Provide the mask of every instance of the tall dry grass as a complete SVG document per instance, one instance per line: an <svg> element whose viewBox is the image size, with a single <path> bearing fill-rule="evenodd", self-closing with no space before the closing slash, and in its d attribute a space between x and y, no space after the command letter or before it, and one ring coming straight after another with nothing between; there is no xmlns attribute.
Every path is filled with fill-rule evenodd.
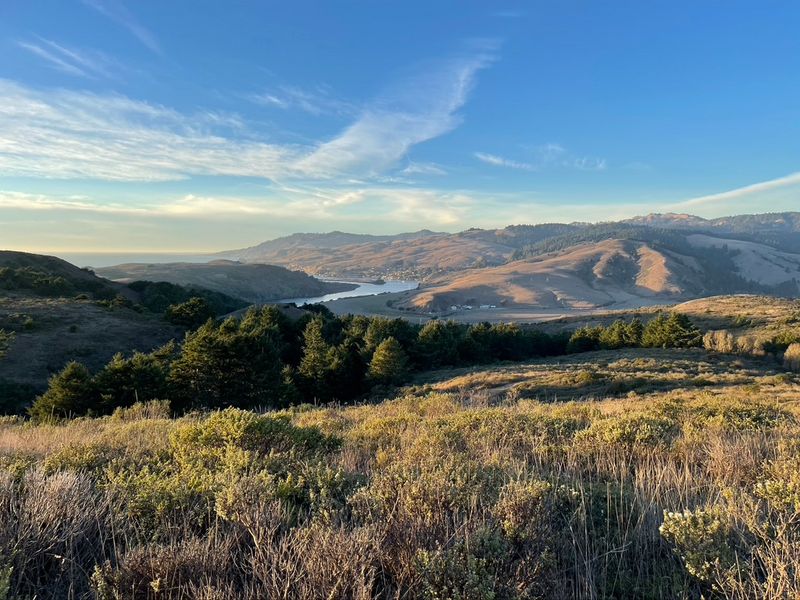
<svg viewBox="0 0 800 600"><path fill-rule="evenodd" d="M17 421L0 422L0 585L6 575L9 598L300 598L598 599L603 598L797 598L800 543L800 425L797 420L798 381L791 376L777 376L771 370L746 381L721 375L715 383L610 400L560 403L493 397L459 388L450 394L421 392L376 405L321 409L299 408L287 413L259 415L236 411L169 419L156 407L141 407L107 418L36 427ZM625 361L605 369L631 369Z"/></svg>

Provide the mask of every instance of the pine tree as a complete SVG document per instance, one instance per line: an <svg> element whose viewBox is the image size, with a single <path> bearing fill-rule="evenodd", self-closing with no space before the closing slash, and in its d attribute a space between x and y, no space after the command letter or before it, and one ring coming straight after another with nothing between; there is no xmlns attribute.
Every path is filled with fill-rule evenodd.
<svg viewBox="0 0 800 600"><path fill-rule="evenodd" d="M323 333L323 319L318 317L309 321L303 333L303 356L297 369L302 383L303 391L315 399L326 398L325 380L331 361L331 347L325 340Z"/></svg>
<svg viewBox="0 0 800 600"><path fill-rule="evenodd" d="M664 313L659 313L656 317L650 320L644 328L642 336L642 344L644 347L657 348L666 348L670 346L670 341L666 329L666 318Z"/></svg>
<svg viewBox="0 0 800 600"><path fill-rule="evenodd" d="M364 343L368 351L374 351L380 343L389 337L393 337L405 348L410 348L416 340L417 334L416 328L406 320L401 318L391 319L380 317L369 318L369 323L363 335Z"/></svg>
<svg viewBox="0 0 800 600"><path fill-rule="evenodd" d="M171 323L193 329L200 326L208 320L213 319L216 315L214 311L205 299L198 297L193 297L183 303L170 305L166 310L164 315L165 319Z"/></svg>
<svg viewBox="0 0 800 600"><path fill-rule="evenodd" d="M341 344L329 350L330 364L327 373L327 387L329 398L342 401L351 400L364 392L364 380L367 368L361 349L353 339L348 339Z"/></svg>
<svg viewBox="0 0 800 600"><path fill-rule="evenodd" d="M642 345L642 339L644 328L642 321L636 316L626 327L624 335L625 346L630 347L638 347Z"/></svg>
<svg viewBox="0 0 800 600"><path fill-rule="evenodd" d="M376 349L369 366L369 376L371 380L377 383L390 384L398 384L403 382L408 374L408 357L397 340L390 336L380 344Z"/></svg>
<svg viewBox="0 0 800 600"><path fill-rule="evenodd" d="M61 371L50 378L47 390L37 398L29 410L30 416L37 421L44 421L52 419L60 419L83 415L97 407L98 395L92 376L87 367L78 362L72 361L65 366Z"/></svg>
<svg viewBox="0 0 800 600"><path fill-rule="evenodd" d="M603 331L602 327L587 327L578 328L571 336L567 345L567 352L574 353L585 352L599 349L600 337Z"/></svg>
<svg viewBox="0 0 800 600"><path fill-rule="evenodd" d="M210 321L187 335L179 356L170 366L169 381L174 408L181 409L194 407L219 408L234 406L243 408L283 406L284 401L282 366L279 352L280 344L280 334L275 328L269 327L244 328L236 319L231 318L218 325Z"/></svg>
<svg viewBox="0 0 800 600"><path fill-rule="evenodd" d="M129 406L134 403L167 398L166 382L168 369L158 354L145 354L136 352L132 357L126 358L120 353L116 354L108 364L97 375L95 379L99 394L101 398L103 412L111 412L114 408L122 406Z"/></svg>
<svg viewBox="0 0 800 600"><path fill-rule="evenodd" d="M458 351L460 340L464 334L464 328L453 322L446 322L438 320L431 320L419 331L417 343L417 359L419 363L429 368L445 365L456 365L459 360Z"/></svg>
<svg viewBox="0 0 800 600"><path fill-rule="evenodd" d="M627 330L626 324L621 320L616 320L613 324L603 330L600 335L599 338L600 347L604 349L618 349L626 346L625 337Z"/></svg>
<svg viewBox="0 0 800 600"><path fill-rule="evenodd" d="M665 327L671 346L683 348L696 347L702 345L702 334L686 315L681 313L672 313L666 322Z"/></svg>

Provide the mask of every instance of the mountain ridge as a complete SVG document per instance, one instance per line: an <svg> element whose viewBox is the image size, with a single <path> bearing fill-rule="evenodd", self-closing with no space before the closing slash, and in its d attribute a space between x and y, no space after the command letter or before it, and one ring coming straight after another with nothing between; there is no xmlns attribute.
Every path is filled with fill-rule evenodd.
<svg viewBox="0 0 800 600"><path fill-rule="evenodd" d="M635 239L648 243L679 245L689 232L707 232L712 235L754 242L792 253L800 253L800 212L785 212L706 219L685 214L657 213L615 222L587 223L547 223L532 225L512 225L497 229L471 228L457 233L444 233L425 230L394 235L374 236L363 234L348 234L336 231L325 234L295 234L272 240L242 250L217 253L216 257L280 265L332 278L361 277L408 278L424 280L467 269L494 266L536 255L561 250L579 244L620 238Z"/></svg>

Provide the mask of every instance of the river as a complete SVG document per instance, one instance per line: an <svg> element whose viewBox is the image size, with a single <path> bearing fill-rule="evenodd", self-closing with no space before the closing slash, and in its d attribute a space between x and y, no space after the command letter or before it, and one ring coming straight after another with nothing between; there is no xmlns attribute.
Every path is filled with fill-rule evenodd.
<svg viewBox="0 0 800 600"><path fill-rule="evenodd" d="M294 303L298 306L320 303L346 298L376 295L386 293L394 293L416 289L419 285L419 281L411 281L389 280L382 284L342 281L336 281L340 283L349 283L359 286L352 290L328 294L317 297L309 297L293 298L274 301L275 304Z"/></svg>

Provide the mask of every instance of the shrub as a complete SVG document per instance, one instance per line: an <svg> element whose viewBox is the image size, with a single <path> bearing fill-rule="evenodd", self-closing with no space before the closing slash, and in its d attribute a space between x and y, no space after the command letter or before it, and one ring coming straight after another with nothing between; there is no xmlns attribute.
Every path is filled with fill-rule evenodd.
<svg viewBox="0 0 800 600"><path fill-rule="evenodd" d="M416 566L421 582L421 597L430 600L437 600L445 598L464 600L493 600L500 595L498 588L503 588L507 582L501 580L497 577L498 563L508 560L507 554L511 551L502 538L493 531L480 531L471 540L459 540L452 547L419 551L416 558Z"/></svg>
<svg viewBox="0 0 800 600"><path fill-rule="evenodd" d="M726 330L708 331L703 337L703 347L707 350L729 354L735 353L737 349L736 339L733 334Z"/></svg>
<svg viewBox="0 0 800 600"><path fill-rule="evenodd" d="M69 445L45 457L41 467L47 475L60 471L68 471L81 472L97 470L105 466L111 459L109 448L96 444L89 444L80 443Z"/></svg>
<svg viewBox="0 0 800 600"><path fill-rule="evenodd" d="M8 349L10 345L13 340L14 336L13 332L8 332L0 328L0 360L6 356Z"/></svg>
<svg viewBox="0 0 800 600"><path fill-rule="evenodd" d="M635 446L656 446L669 445L678 435L680 430L676 421L670 418L650 415L636 415L625 414L616 416L601 418L593 421L589 427L578 434L581 439L592 440L614 446L630 447Z"/></svg>
<svg viewBox="0 0 800 600"><path fill-rule="evenodd" d="M724 572L732 568L735 563L735 553L730 541L733 534L733 522L721 509L713 508L706 509L700 508L693 511L687 510L680 512L664 512L664 520L659 530L663 538L674 545L690 574L704 582L710 583L721 577Z"/></svg>
<svg viewBox="0 0 800 600"><path fill-rule="evenodd" d="M794 343L789 345L784 353L784 366L788 369L794 371L800 371L800 343Z"/></svg>
<svg viewBox="0 0 800 600"><path fill-rule="evenodd" d="M538 541L546 543L546 531L545 527L549 516L550 507L548 501L552 486L549 482L539 480L537 481L513 481L505 485L501 490L498 500L493 509L493 514L498 521L505 535L511 539L526 542Z"/></svg>

